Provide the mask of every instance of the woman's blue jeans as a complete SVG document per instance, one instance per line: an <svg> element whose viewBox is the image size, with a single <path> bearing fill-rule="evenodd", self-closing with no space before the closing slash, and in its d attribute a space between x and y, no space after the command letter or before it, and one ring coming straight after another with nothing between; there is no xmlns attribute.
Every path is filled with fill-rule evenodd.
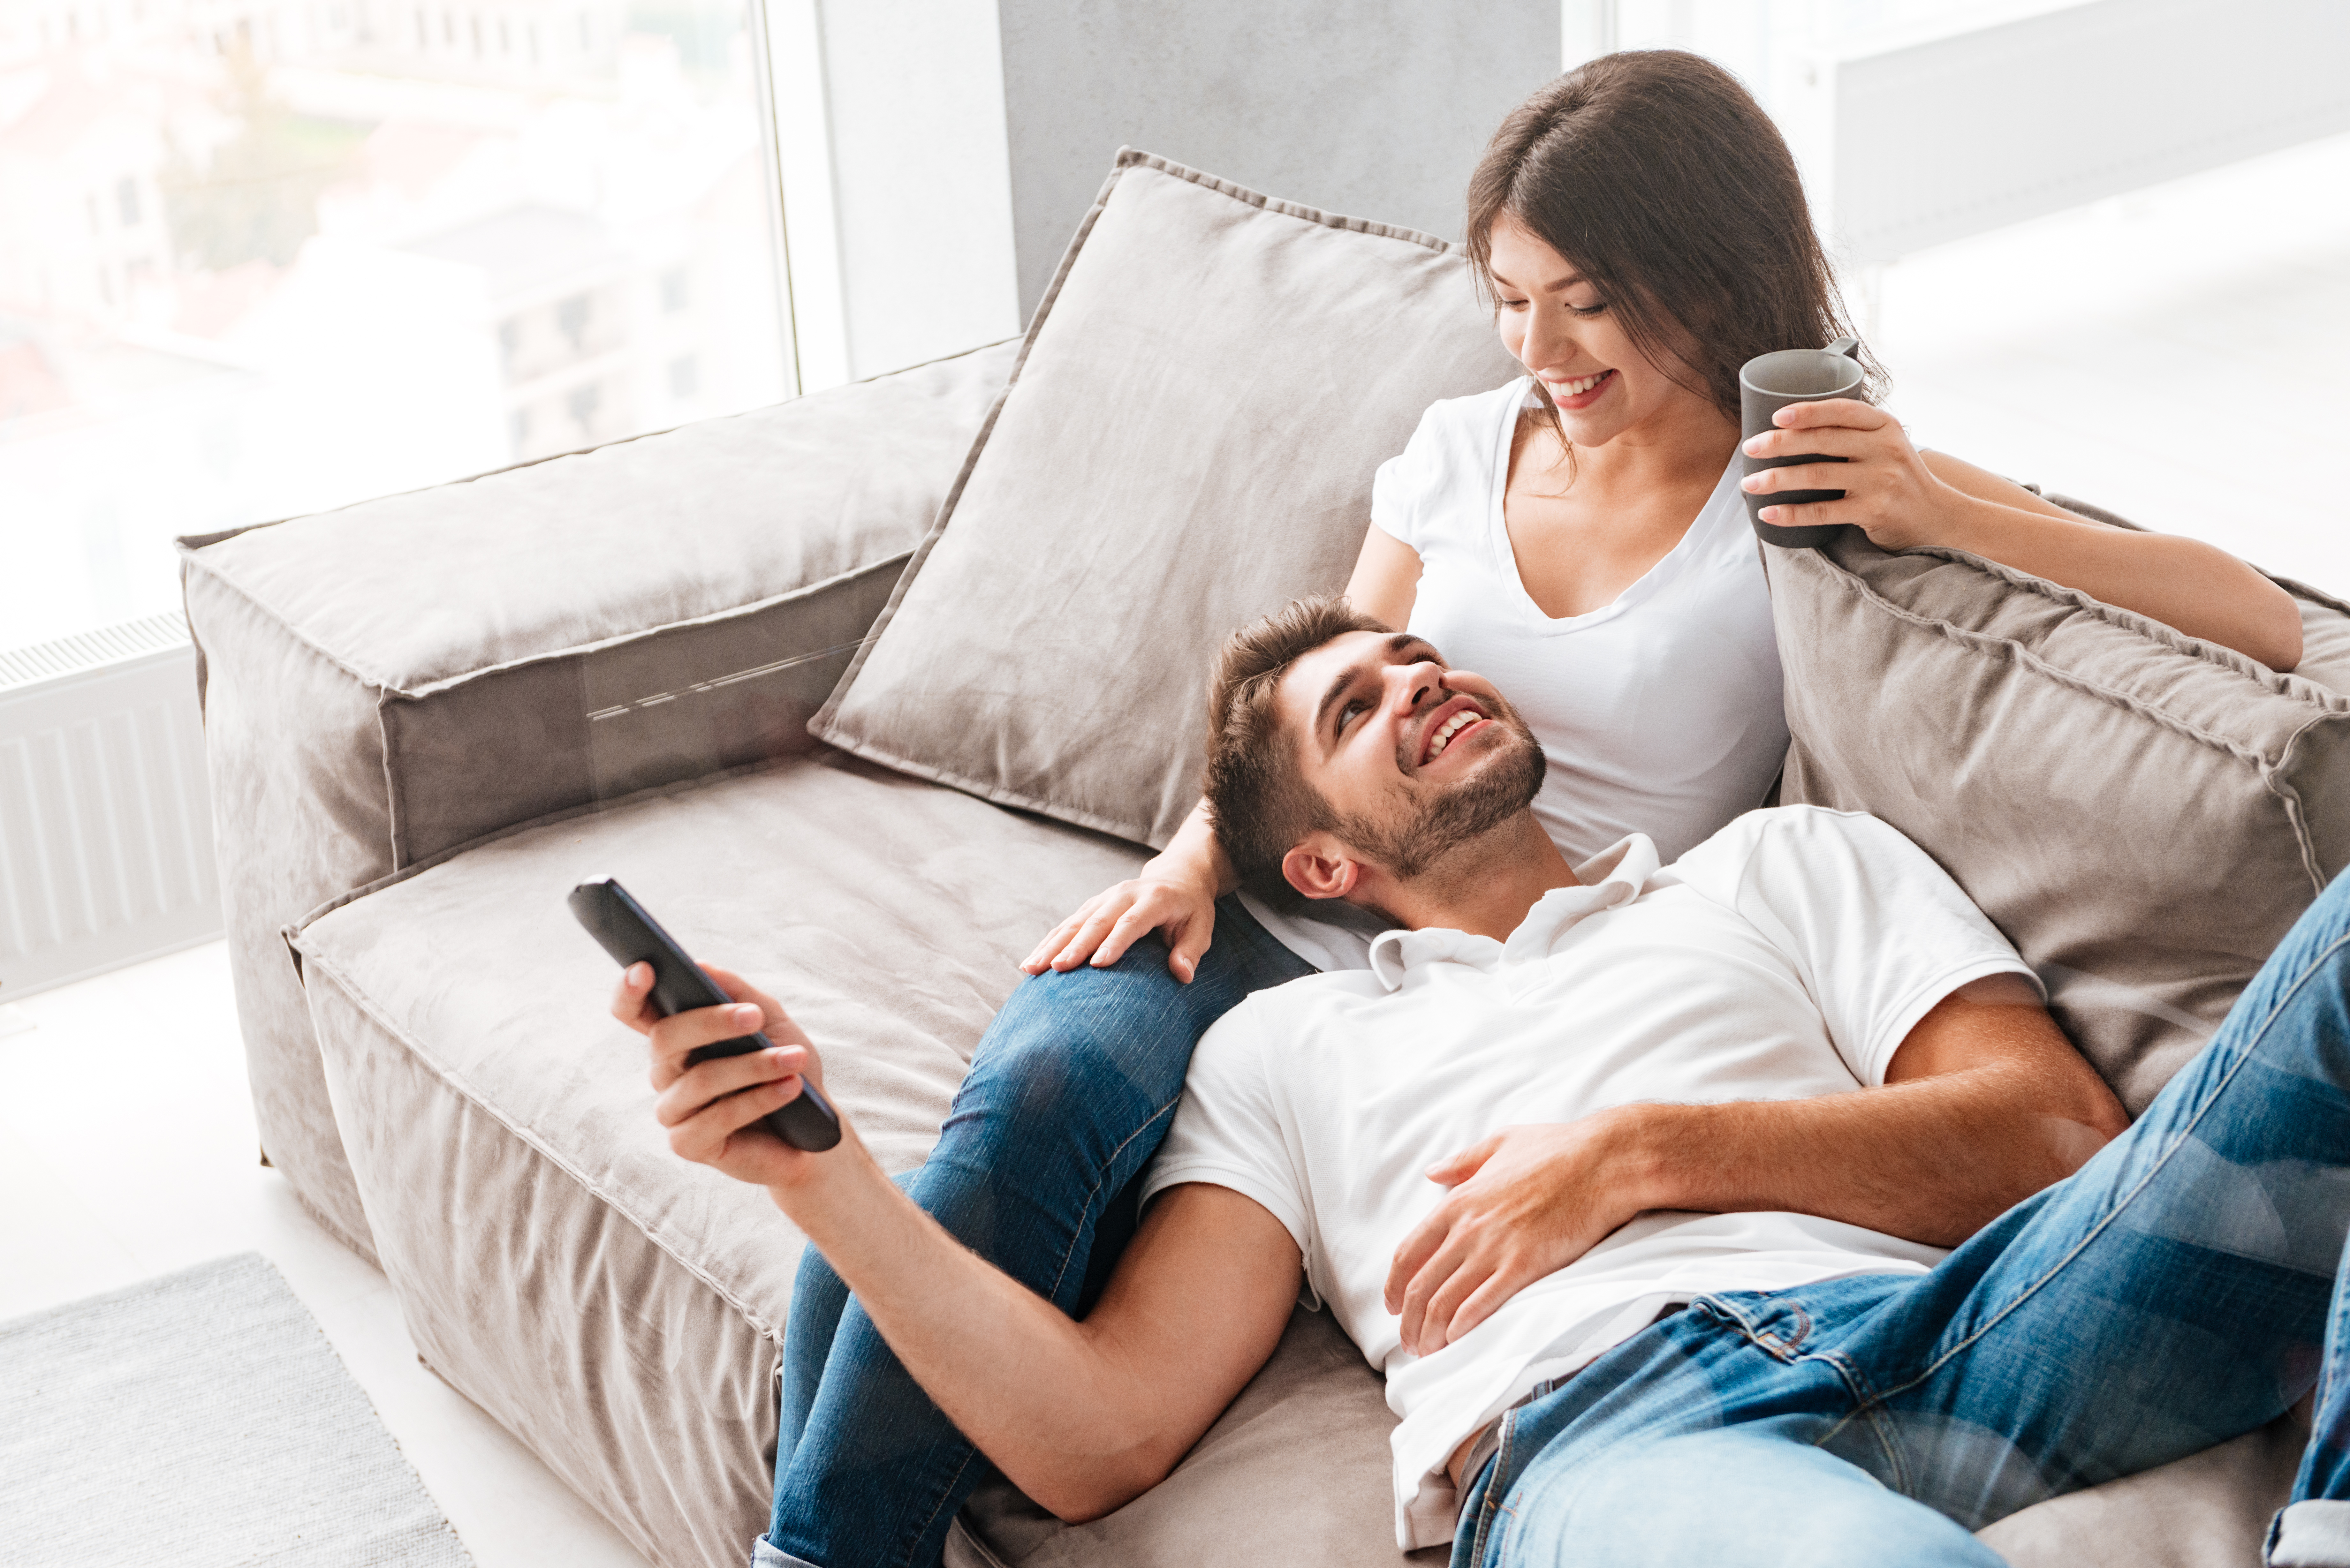
<svg viewBox="0 0 2350 1568"><path fill-rule="evenodd" d="M1193 1049L1209 1026L1249 993L1314 971L1230 898L1219 904L1214 940L1188 986L1169 973L1166 947L1154 936L1137 942L1115 966L1035 976L1020 984L982 1040L931 1156L900 1185L951 1233L1013 1277L1074 1314L1091 1301L1134 1231L1137 1182L1173 1116ZM800 1266L786 1331L774 1516L759 1562L795 1559L825 1568L927 1568L938 1563L951 1521L987 1469L984 1460L907 1374L837 1276L812 1247Z"/></svg>
<svg viewBox="0 0 2350 1568"><path fill-rule="evenodd" d="M1702 1296L1504 1417L1500 1450L1471 1487L1452 1555L1455 1568L1564 1564L1946 1564L1996 1568L2001 1560L1970 1532L2043 1499L2152 1468L2262 1425L2321 1380L2314 1430L2293 1496L2272 1536L2272 1562L2350 1564L2350 1275L2342 1266L2350 1215L2350 875L2306 912L2202 1053L2166 1087L2134 1127L2071 1178L2009 1211L1926 1276L1866 1276L1788 1291Z"/></svg>

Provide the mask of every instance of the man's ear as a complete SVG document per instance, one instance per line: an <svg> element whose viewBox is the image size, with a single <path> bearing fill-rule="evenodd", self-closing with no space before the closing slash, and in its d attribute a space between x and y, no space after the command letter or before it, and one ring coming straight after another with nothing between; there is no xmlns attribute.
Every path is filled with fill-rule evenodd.
<svg viewBox="0 0 2350 1568"><path fill-rule="evenodd" d="M1316 830L1287 852L1281 864L1284 879L1304 897L1314 899L1343 898L1355 889L1360 879L1363 867L1354 852L1326 831Z"/></svg>

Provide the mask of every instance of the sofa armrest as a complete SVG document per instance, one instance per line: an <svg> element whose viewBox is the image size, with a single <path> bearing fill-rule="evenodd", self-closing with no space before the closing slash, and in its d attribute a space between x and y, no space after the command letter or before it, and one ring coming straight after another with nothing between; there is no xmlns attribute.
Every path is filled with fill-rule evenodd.
<svg viewBox="0 0 2350 1568"><path fill-rule="evenodd" d="M197 646L224 910L265 1150L335 1230L366 1251L366 1228L337 1141L300 988L279 933L322 903L408 866L524 821L811 747L804 724L843 671L956 479L1018 352L1011 342L774 407L317 515L181 541L189 623Z"/></svg>

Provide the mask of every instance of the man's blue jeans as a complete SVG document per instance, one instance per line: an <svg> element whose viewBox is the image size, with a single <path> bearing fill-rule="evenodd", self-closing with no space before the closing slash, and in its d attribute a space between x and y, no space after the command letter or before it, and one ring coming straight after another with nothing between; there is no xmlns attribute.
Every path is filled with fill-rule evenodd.
<svg viewBox="0 0 2350 1568"><path fill-rule="evenodd" d="M1866 1276L1787 1291L1702 1296L1505 1417L1499 1451L1471 1486L1451 1558L1456 1568L1563 1564L2000 1564L1970 1532L2045 1498L2151 1468L2262 1425L2321 1379L2314 1434L2293 1497L2271 1536L2272 1563L2350 1565L2350 1273L2341 1270L2350 1216L2350 875L2306 912L2202 1053L2164 1089L2132 1129L2069 1179L2011 1210L1925 1276Z"/></svg>
<svg viewBox="0 0 2350 1568"><path fill-rule="evenodd" d="M1137 942L1116 966L1033 977L1021 983L983 1038L930 1159L900 1180L913 1199L972 1250L1067 1313L1089 1303L1134 1231L1134 1189L1172 1118L1193 1049L1209 1026L1252 992L1313 972L1231 898L1219 904L1214 940L1188 986L1168 972L1166 947L1154 936ZM796 1280L785 1340L775 1514L755 1560L764 1564L795 1560L827 1568L927 1568L938 1563L951 1521L987 1469L984 1460L906 1373L831 1267L810 1247Z"/></svg>

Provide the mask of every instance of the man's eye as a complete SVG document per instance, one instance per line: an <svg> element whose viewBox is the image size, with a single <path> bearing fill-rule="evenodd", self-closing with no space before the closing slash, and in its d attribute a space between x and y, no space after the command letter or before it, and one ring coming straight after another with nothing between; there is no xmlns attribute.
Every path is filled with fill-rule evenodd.
<svg viewBox="0 0 2350 1568"><path fill-rule="evenodd" d="M1337 732L1342 734L1355 716L1367 710L1367 705L1358 701L1347 703L1341 710L1336 725Z"/></svg>

